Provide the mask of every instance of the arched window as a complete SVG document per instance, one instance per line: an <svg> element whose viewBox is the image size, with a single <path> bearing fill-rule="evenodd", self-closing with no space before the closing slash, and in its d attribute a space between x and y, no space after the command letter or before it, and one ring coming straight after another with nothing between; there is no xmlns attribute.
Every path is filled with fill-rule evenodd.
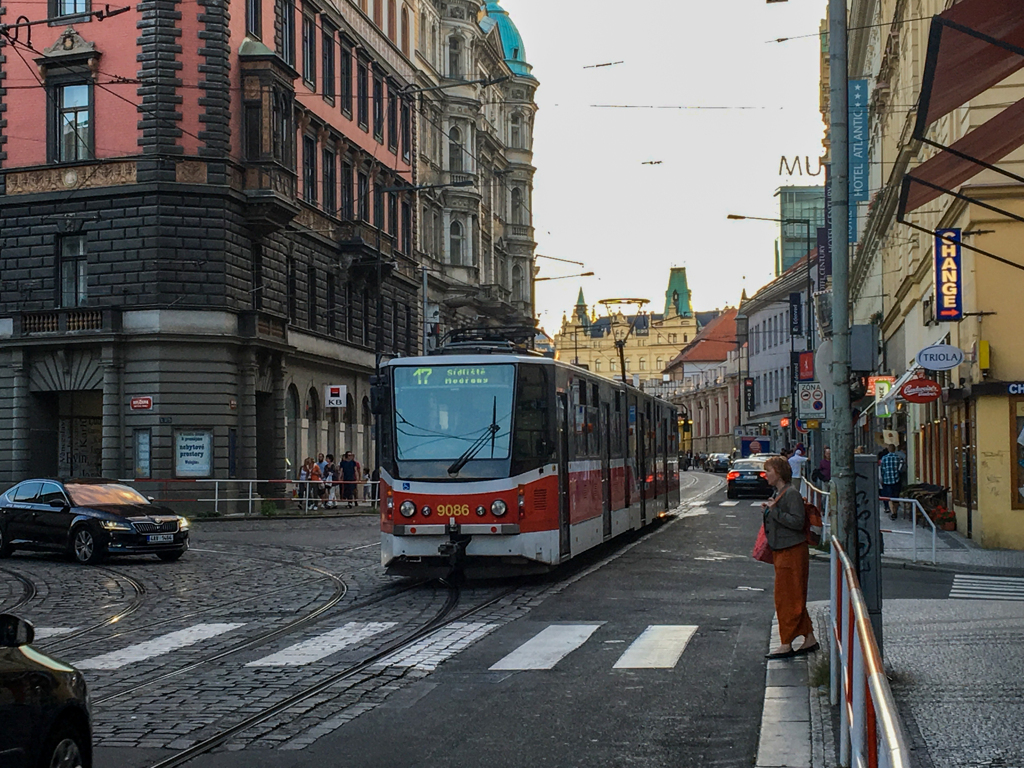
<svg viewBox="0 0 1024 768"><path fill-rule="evenodd" d="M451 255L450 260L453 265L462 265L463 261L463 247L464 243L463 228L460 222L452 221L450 228L450 251Z"/></svg>
<svg viewBox="0 0 1024 768"><path fill-rule="evenodd" d="M631 364L631 360L629 358L625 358L624 365L624 370L628 372L630 368Z"/></svg>
<svg viewBox="0 0 1024 768"><path fill-rule="evenodd" d="M511 116L510 125L510 144L511 148L516 149L522 148L522 124L521 117L517 114Z"/></svg>
<svg viewBox="0 0 1024 768"><path fill-rule="evenodd" d="M449 135L449 163L450 171L455 172L461 172L464 170L463 161L463 152L461 131L456 127L453 126L450 130Z"/></svg>
<svg viewBox="0 0 1024 768"><path fill-rule="evenodd" d="M521 225L525 224L524 208L523 201L523 195L522 190L518 187L514 187L511 192L512 208L512 224Z"/></svg>
<svg viewBox="0 0 1024 768"><path fill-rule="evenodd" d="M526 301L524 289L524 274L521 265L515 265L512 270L512 288L513 300L518 301Z"/></svg>
<svg viewBox="0 0 1024 768"><path fill-rule="evenodd" d="M658 372L659 371L663 371L665 366L664 367L664 362L663 358L658 357L656 363Z"/></svg>
<svg viewBox="0 0 1024 768"><path fill-rule="evenodd" d="M610 360L610 370L615 373L618 369L618 363L615 359L611 359L613 360Z"/></svg>
<svg viewBox="0 0 1024 768"><path fill-rule="evenodd" d="M388 0L388 8L387 31L389 39L393 42L397 42L397 19L396 0Z"/></svg>
<svg viewBox="0 0 1024 768"><path fill-rule="evenodd" d="M462 73L462 51L461 40L454 36L449 39L449 72L448 74L451 79L461 79Z"/></svg>
<svg viewBox="0 0 1024 768"><path fill-rule="evenodd" d="M600 360L595 360L594 363L594 371L596 372L600 372L601 370L602 365Z"/></svg>
<svg viewBox="0 0 1024 768"><path fill-rule="evenodd" d="M646 358L640 358L639 361L639 369L642 371L646 370L647 361Z"/></svg>
<svg viewBox="0 0 1024 768"><path fill-rule="evenodd" d="M318 441L320 432L319 415L319 398L316 388L311 388L308 393L305 413L305 417L308 423L307 436L307 455L315 460L319 451Z"/></svg>
<svg viewBox="0 0 1024 768"><path fill-rule="evenodd" d="M403 4L401 15L401 49L406 56L410 56L410 22L408 9Z"/></svg>

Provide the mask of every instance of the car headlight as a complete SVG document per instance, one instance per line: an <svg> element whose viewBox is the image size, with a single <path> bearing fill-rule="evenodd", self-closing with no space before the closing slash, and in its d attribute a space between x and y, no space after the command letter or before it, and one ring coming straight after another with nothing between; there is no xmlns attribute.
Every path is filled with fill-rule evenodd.
<svg viewBox="0 0 1024 768"><path fill-rule="evenodd" d="M507 512L507 504L503 500L499 499L492 502L491 509L492 514L498 517L504 516Z"/></svg>
<svg viewBox="0 0 1024 768"><path fill-rule="evenodd" d="M413 517L416 512L416 508L415 503L409 500L405 500L400 506L400 512L404 517L409 518Z"/></svg>
<svg viewBox="0 0 1024 768"><path fill-rule="evenodd" d="M110 520L103 520L99 522L105 530L112 531L125 531L130 532L135 530L130 523Z"/></svg>
<svg viewBox="0 0 1024 768"><path fill-rule="evenodd" d="M190 522L186 517L178 517L179 530L188 530L190 527Z"/></svg>

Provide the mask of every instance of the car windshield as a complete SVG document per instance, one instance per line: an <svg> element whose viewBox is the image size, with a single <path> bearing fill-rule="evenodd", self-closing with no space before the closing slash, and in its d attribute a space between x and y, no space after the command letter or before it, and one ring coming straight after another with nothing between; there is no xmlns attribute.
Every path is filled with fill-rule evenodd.
<svg viewBox="0 0 1024 768"><path fill-rule="evenodd" d="M397 367L394 376L397 447L397 459L402 460L448 461L458 459L478 442L483 441L475 457L482 459L505 459L509 458L515 368L512 364L493 365ZM489 431L492 423L498 426L492 437Z"/></svg>
<svg viewBox="0 0 1024 768"><path fill-rule="evenodd" d="M146 505L150 503L146 498L130 487L118 484L76 484L72 483L65 486L76 506L115 505L134 505L139 504Z"/></svg>
<svg viewBox="0 0 1024 768"><path fill-rule="evenodd" d="M746 470L754 470L759 471L763 470L763 462L757 461L738 461L733 464L733 470L739 471Z"/></svg>

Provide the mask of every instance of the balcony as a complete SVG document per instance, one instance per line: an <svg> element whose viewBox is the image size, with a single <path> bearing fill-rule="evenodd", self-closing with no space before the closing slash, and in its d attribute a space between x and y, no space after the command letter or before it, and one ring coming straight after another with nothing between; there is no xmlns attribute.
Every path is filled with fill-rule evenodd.
<svg viewBox="0 0 1024 768"><path fill-rule="evenodd" d="M251 311L246 311L239 314L239 335L245 338L262 338L282 342L287 341L287 322L285 318L272 315L266 313Z"/></svg>
<svg viewBox="0 0 1024 768"><path fill-rule="evenodd" d="M300 207L296 202L296 178L293 172L279 165L271 163L261 163L245 168L245 193L248 203L246 210L246 221L257 235L266 236L282 229L290 223L300 212Z"/></svg>
<svg viewBox="0 0 1024 768"><path fill-rule="evenodd" d="M355 279L373 284L376 282L378 271L378 258L384 262L380 265L380 276L385 280L393 273L397 266L395 259L395 237L364 221L351 221L341 223L338 227L338 245L342 256L350 259L350 269Z"/></svg>
<svg viewBox="0 0 1024 768"><path fill-rule="evenodd" d="M88 308L76 308L39 312L20 313L14 333L23 337L32 336L62 336L72 334L99 332L114 333L120 330L121 320L120 309Z"/></svg>
<svg viewBox="0 0 1024 768"><path fill-rule="evenodd" d="M523 240L532 242L534 237L534 227L525 225L513 224L507 228L509 238L513 240Z"/></svg>

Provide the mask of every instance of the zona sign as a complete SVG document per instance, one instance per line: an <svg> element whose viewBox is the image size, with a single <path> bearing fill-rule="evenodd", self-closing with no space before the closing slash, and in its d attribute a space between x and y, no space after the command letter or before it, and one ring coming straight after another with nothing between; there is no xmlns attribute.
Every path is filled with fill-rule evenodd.
<svg viewBox="0 0 1024 768"><path fill-rule="evenodd" d="M941 386L937 383L929 379L921 378L909 380L901 387L900 395L906 402L921 404L932 402L940 398L942 394Z"/></svg>

